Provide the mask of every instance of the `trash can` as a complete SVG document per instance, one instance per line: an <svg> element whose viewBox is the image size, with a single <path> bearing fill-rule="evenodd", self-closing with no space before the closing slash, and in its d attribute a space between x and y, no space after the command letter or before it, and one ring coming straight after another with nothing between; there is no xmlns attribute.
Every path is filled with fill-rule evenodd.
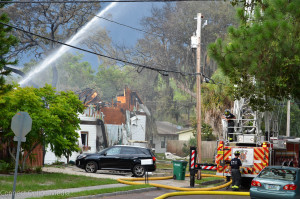
<svg viewBox="0 0 300 199"><path fill-rule="evenodd" d="M173 160L173 179L176 180L185 180L185 176L186 168L188 162L183 160Z"/></svg>

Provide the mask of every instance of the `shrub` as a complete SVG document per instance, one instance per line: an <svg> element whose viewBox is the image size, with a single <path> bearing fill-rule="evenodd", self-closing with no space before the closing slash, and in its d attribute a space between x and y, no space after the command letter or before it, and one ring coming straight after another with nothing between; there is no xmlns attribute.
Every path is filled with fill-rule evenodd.
<svg viewBox="0 0 300 199"><path fill-rule="evenodd" d="M14 167L12 163L5 162L4 160L0 160L0 173L8 173L13 171L14 169Z"/></svg>
<svg viewBox="0 0 300 199"><path fill-rule="evenodd" d="M42 174L42 167L40 166L36 167L35 168L35 172L40 174L41 172Z"/></svg>

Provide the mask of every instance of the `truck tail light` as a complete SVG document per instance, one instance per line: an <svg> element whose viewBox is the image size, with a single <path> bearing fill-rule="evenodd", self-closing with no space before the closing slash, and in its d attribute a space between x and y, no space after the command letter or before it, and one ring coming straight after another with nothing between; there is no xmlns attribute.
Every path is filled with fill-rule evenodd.
<svg viewBox="0 0 300 199"><path fill-rule="evenodd" d="M288 184L284 186L283 189L286 190L296 190L297 186L294 184Z"/></svg>
<svg viewBox="0 0 300 199"><path fill-rule="evenodd" d="M261 183L259 181L253 180L252 179L251 186L254 186L261 187Z"/></svg>

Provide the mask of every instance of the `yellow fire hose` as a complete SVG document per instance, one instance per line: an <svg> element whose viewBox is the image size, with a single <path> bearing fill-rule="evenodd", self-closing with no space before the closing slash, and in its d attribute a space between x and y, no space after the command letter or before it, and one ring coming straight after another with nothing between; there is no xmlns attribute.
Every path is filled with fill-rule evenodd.
<svg viewBox="0 0 300 199"><path fill-rule="evenodd" d="M242 192L224 191L187 191L185 192L174 192L165 194L155 198L156 199L164 199L172 196L187 195L235 195L244 196L248 196L251 194L248 192Z"/></svg>
<svg viewBox="0 0 300 199"><path fill-rule="evenodd" d="M163 199L171 196L186 195L235 195L248 196L251 194L248 192L240 192L220 191L215 191L213 190L218 190L224 188L228 186L233 182L231 181L230 181L226 183L225 184L214 187L208 188L184 188L165 185L153 183L149 183L149 185L162 188L175 190L182 191L184 192L174 192L165 194L156 198L157 199ZM116 180L119 182L125 184L136 185L140 185L145 183L133 182L134 181L143 181L146 179L142 178L121 178ZM150 180L162 180L171 179L174 177L170 176L166 176L168 177L154 177L148 179ZM226 177L208 174L201 174L202 177L213 177L226 178ZM187 178L191 175L187 174L186 176Z"/></svg>

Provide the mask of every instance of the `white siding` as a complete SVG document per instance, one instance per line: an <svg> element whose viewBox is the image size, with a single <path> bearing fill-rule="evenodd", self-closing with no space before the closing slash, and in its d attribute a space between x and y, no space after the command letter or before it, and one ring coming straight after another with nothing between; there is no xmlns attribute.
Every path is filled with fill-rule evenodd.
<svg viewBox="0 0 300 199"><path fill-rule="evenodd" d="M124 135L123 130L123 125L106 124L105 125L105 126L108 138L108 145L111 146L118 144L120 144L119 142L124 140L125 139L123 133Z"/></svg>
<svg viewBox="0 0 300 199"><path fill-rule="evenodd" d="M95 153L96 151L96 142L97 132L96 125L92 125L80 124L80 129L81 130L77 131L79 136L78 140L78 144L80 148L82 147L81 138L81 132L88 132L88 146L92 147L90 148L92 149L84 152L85 153ZM50 147L47 147L47 150L45 156L45 164L52 164L56 162L56 161L63 162L67 163L67 159L64 157L56 157L54 153L50 150ZM80 115L80 119L84 121L96 121L96 118L88 117L86 117L82 115ZM75 161L77 156L81 153L79 152L73 152L71 157L68 159Z"/></svg>
<svg viewBox="0 0 300 199"><path fill-rule="evenodd" d="M191 140L189 139L194 137L192 131L189 132L184 133L180 133L178 139L179 140L181 140L186 141Z"/></svg>
<svg viewBox="0 0 300 199"><path fill-rule="evenodd" d="M131 123L131 139L134 141L146 141L146 115L137 115L131 118L130 117Z"/></svg>

